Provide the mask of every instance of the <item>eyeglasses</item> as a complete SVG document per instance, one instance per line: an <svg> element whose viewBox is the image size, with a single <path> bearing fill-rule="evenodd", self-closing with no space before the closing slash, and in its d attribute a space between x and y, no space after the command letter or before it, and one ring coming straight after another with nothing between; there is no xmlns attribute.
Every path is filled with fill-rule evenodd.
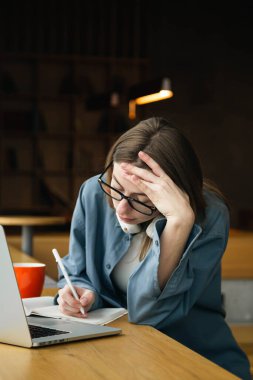
<svg viewBox="0 0 253 380"><path fill-rule="evenodd" d="M102 178L108 169L112 164L111 162L105 169L98 179L101 188L104 192L105 193L113 199L119 201L123 200L121 199L126 199L131 207L135 210L142 214L150 216L151 215L157 210L157 208L153 206L149 206L144 203L137 200L131 197L126 196L121 192L108 184Z"/></svg>

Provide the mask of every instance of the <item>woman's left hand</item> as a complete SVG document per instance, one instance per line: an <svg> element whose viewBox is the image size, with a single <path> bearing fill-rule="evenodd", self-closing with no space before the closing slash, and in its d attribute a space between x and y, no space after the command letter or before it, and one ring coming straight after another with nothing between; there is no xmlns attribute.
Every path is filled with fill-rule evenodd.
<svg viewBox="0 0 253 380"><path fill-rule="evenodd" d="M142 151L139 153L139 157L152 171L137 167L129 163L120 163L121 167L124 171L125 177L139 188L141 192L145 193L160 213L164 215L169 220L174 220L178 222L188 221L193 223L195 217L189 201L189 196L176 185L173 181L151 157Z"/></svg>

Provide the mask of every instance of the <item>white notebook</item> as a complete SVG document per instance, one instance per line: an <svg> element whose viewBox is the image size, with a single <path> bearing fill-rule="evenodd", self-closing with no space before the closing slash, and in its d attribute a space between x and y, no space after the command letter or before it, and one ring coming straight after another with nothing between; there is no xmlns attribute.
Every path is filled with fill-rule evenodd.
<svg viewBox="0 0 253 380"><path fill-rule="evenodd" d="M97 309L89 312L86 319L68 316L60 312L58 305L53 305L54 297L41 297L29 298L23 299L23 304L25 311L26 316L32 315L36 315L53 318L74 321L87 324L104 325L117 319L126 314L127 314L127 310L124 308L103 308Z"/></svg>

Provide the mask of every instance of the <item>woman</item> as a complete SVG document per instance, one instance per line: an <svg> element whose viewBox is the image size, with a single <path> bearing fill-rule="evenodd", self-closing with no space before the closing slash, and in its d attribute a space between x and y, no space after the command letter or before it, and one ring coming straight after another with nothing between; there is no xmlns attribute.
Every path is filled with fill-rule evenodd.
<svg viewBox="0 0 253 380"><path fill-rule="evenodd" d="M229 229L229 215L227 207L218 191L203 182L202 172L197 156L187 139L167 121L161 118L152 118L142 122L122 135L113 146L108 155L105 171L99 176L91 178L82 185L73 216L70 239L70 253L64 259L64 263L76 288L81 301L75 301L62 276L59 282L60 291L58 301L60 309L63 313L82 318L86 317L80 311L81 305L86 311L102 307L127 307L130 322L151 325L221 366L244 379L250 379L249 366L246 356L238 347L225 321L221 300L221 259L227 244Z"/></svg>

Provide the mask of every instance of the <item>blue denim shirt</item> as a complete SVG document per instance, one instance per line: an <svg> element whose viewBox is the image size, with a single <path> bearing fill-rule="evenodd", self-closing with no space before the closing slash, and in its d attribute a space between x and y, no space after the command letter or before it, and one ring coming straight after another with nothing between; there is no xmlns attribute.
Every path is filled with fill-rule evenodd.
<svg viewBox="0 0 253 380"><path fill-rule="evenodd" d="M133 235L124 233L119 224L114 211L109 205L105 195L101 190L96 176L86 181L81 187L72 219L71 227L69 253L63 260L65 266L72 280L75 285L92 289L96 294L96 299L92 308L107 307L127 307L129 320L133 323L151 325L197 352L244 379L250 379L248 362L246 356L238 347L224 319L224 314L221 301L221 261L227 242L229 230L229 214L226 205L212 193L205 192L206 208L206 217L202 224L194 224L180 261L161 292L158 281L158 270L160 250L160 237L166 222L165 217L157 220L154 227L152 244L144 260L140 262L130 277L128 284L127 295L120 291L112 281L111 274L116 265L127 251ZM60 277L58 285L62 288L65 284L64 278Z"/></svg>

